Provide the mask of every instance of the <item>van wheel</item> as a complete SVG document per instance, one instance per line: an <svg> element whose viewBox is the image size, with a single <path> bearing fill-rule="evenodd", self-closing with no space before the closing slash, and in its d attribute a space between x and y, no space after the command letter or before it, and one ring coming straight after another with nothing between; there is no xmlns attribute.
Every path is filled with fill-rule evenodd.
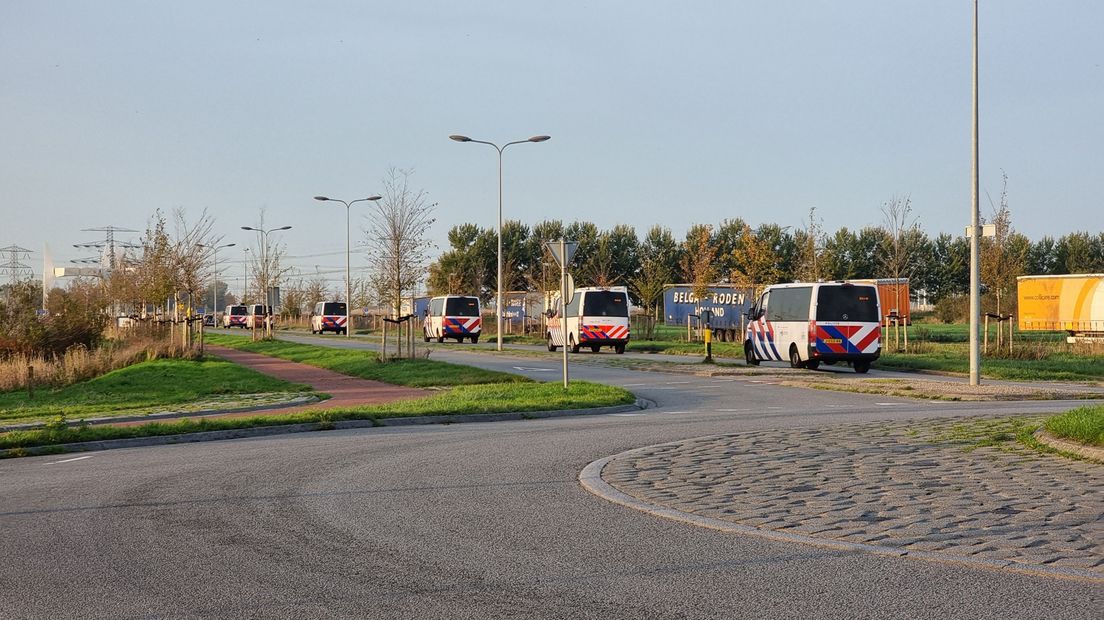
<svg viewBox="0 0 1104 620"><path fill-rule="evenodd" d="M571 353L578 353L580 349L580 345L575 342L573 336L570 336L569 339L570 345L570 349Z"/></svg>
<svg viewBox="0 0 1104 620"><path fill-rule="evenodd" d="M423 341L427 343L431 340L430 339L428 332L424 327L423 330Z"/></svg>
<svg viewBox="0 0 1104 620"><path fill-rule="evenodd" d="M440 332L438 332L436 339L437 343L443 343L444 339L444 338Z"/></svg>
<svg viewBox="0 0 1104 620"><path fill-rule="evenodd" d="M591 345L590 348L593 354L594 353L599 353L600 349L600 345Z"/></svg>
<svg viewBox="0 0 1104 620"><path fill-rule="evenodd" d="M790 352L790 363L791 367L797 369L804 368L805 364L801 361L799 353L796 345L791 345Z"/></svg>
<svg viewBox="0 0 1104 620"><path fill-rule="evenodd" d="M626 348L626 344L618 344L616 345L615 346L615 353L619 355L624 353Z"/></svg>
<svg viewBox="0 0 1104 620"><path fill-rule="evenodd" d="M760 362L755 356L754 352L753 347L750 341L746 341L744 347L746 364L754 366L758 366Z"/></svg>
<svg viewBox="0 0 1104 620"><path fill-rule="evenodd" d="M471 336L471 343L474 344L478 343L479 338L479 334L476 334Z"/></svg>
<svg viewBox="0 0 1104 620"><path fill-rule="evenodd" d="M553 339L550 333L546 333L546 344L547 350L551 352L555 352L558 347L554 343Z"/></svg>
<svg viewBox="0 0 1104 620"><path fill-rule="evenodd" d="M856 373L863 374L867 373L869 371L871 364L869 361L855 361L854 364L854 369Z"/></svg>
<svg viewBox="0 0 1104 620"><path fill-rule="evenodd" d="M819 368L820 362L819 360L810 360L804 364L806 368L812 370L816 370Z"/></svg>

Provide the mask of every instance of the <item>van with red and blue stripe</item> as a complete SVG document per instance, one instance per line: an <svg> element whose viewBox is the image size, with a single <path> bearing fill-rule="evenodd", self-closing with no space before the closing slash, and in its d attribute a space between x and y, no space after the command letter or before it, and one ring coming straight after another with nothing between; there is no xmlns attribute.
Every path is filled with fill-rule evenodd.
<svg viewBox="0 0 1104 620"><path fill-rule="evenodd" d="M817 369L821 363L832 364L843 362L849 363L857 373L867 373L872 362L880 357L881 347L880 306L877 286L838 281L830 282L782 284L767 287L749 313L745 344L745 359L749 365L758 365L760 361L789 361L793 368Z"/></svg>
<svg viewBox="0 0 1104 620"><path fill-rule="evenodd" d="M554 351L560 346L567 346L572 353L578 353L581 348L587 348L597 354L602 347L612 347L617 354L623 354L630 337L630 303L627 288L623 286L607 287L584 287L575 289L572 298L565 309L557 296L553 298L546 336L547 350ZM566 312L566 341L564 336L561 316Z"/></svg>
<svg viewBox="0 0 1104 620"><path fill-rule="evenodd" d="M423 338L426 343L432 338L441 343L446 338L455 339L458 343L468 338L473 343L477 343L481 334L481 309L478 296L446 295L431 298L423 322Z"/></svg>
<svg viewBox="0 0 1104 620"><path fill-rule="evenodd" d="M349 317L347 304L345 302L332 301L328 302L318 302L312 311L310 317L311 334L322 334L329 331L339 334L347 333Z"/></svg>

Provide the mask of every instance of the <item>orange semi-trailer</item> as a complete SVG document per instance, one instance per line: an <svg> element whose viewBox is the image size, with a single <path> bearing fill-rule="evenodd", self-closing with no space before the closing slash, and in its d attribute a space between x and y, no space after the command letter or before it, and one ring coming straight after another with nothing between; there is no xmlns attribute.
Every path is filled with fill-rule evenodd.
<svg viewBox="0 0 1104 620"><path fill-rule="evenodd" d="M1104 338L1104 274L1075 274L1071 275L1033 276L1018 276L1018 326L1021 331L1042 330L1056 330L1067 331L1070 336L1068 340Z"/></svg>
<svg viewBox="0 0 1104 620"><path fill-rule="evenodd" d="M909 278L881 278L879 279L859 279L849 280L849 282L877 285L878 291L883 322L887 316L895 315L899 318L900 324L911 325Z"/></svg>

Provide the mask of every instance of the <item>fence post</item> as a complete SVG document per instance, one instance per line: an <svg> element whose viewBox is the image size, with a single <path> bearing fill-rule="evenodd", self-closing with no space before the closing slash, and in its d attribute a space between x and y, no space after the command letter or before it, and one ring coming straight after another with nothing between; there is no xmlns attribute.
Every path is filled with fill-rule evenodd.
<svg viewBox="0 0 1104 620"><path fill-rule="evenodd" d="M34 369L32 365L28 365L27 370L27 391L29 399L33 399L34 395Z"/></svg>
<svg viewBox="0 0 1104 620"><path fill-rule="evenodd" d="M988 347L989 325L989 316L987 313L984 319L984 329L983 346L983 350L987 353L989 352Z"/></svg>

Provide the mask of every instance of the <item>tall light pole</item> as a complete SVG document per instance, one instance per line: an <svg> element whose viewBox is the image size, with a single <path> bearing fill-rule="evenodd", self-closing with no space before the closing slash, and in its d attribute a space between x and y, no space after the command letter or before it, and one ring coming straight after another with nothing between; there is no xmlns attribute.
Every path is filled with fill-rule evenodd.
<svg viewBox="0 0 1104 620"><path fill-rule="evenodd" d="M266 230L245 226L240 227L243 230L258 232L262 234L262 281L261 285L264 295L264 303L266 311L271 314L274 311L269 289L270 288L267 257L268 235L273 232L288 230L292 228L290 225ZM271 336L271 320L266 320L265 331L267 337Z"/></svg>
<svg viewBox="0 0 1104 620"><path fill-rule="evenodd" d="M248 253L251 251L250 248L243 248L244 274L244 278L243 289L240 301L241 304L245 305L248 292L248 279L249 275L248 273L249 269L248 264Z"/></svg>
<svg viewBox="0 0 1104 620"><path fill-rule="evenodd" d="M494 147L498 153L499 207L498 212L497 239L497 291L496 312L497 350L502 351L503 290L503 278L502 231L503 211L502 153L509 145L531 142L536 143L549 140L550 136L540 135L524 140L509 142L500 147L492 142L477 140L461 135L450 135L450 139L459 142L468 142L488 145Z"/></svg>
<svg viewBox="0 0 1104 620"><path fill-rule="evenodd" d="M236 243L223 244L225 245L214 246L202 244L199 244L199 247L207 248L213 250L213 260L215 268L214 273L212 287L212 296L213 310L212 315L215 316L217 322L217 312L218 308L217 299L217 288L218 266L217 253L219 249L236 246Z"/></svg>
<svg viewBox="0 0 1104 620"><path fill-rule="evenodd" d="M978 130L978 0L974 0L972 106L972 157L971 190L970 267L970 291L969 382L971 386L980 386L980 347L978 333L980 322L980 246L981 230L979 226L979 163Z"/></svg>
<svg viewBox="0 0 1104 620"><path fill-rule="evenodd" d="M375 195L367 198L354 200L349 202L324 196L315 196L314 199L320 201L330 201L342 203L346 206L347 212L346 266L345 274L346 292L345 300L346 306L346 322L344 330L346 338L350 338L351 316L351 290L350 267L350 209L351 205L359 202L372 201L374 202L379 200L383 197Z"/></svg>

